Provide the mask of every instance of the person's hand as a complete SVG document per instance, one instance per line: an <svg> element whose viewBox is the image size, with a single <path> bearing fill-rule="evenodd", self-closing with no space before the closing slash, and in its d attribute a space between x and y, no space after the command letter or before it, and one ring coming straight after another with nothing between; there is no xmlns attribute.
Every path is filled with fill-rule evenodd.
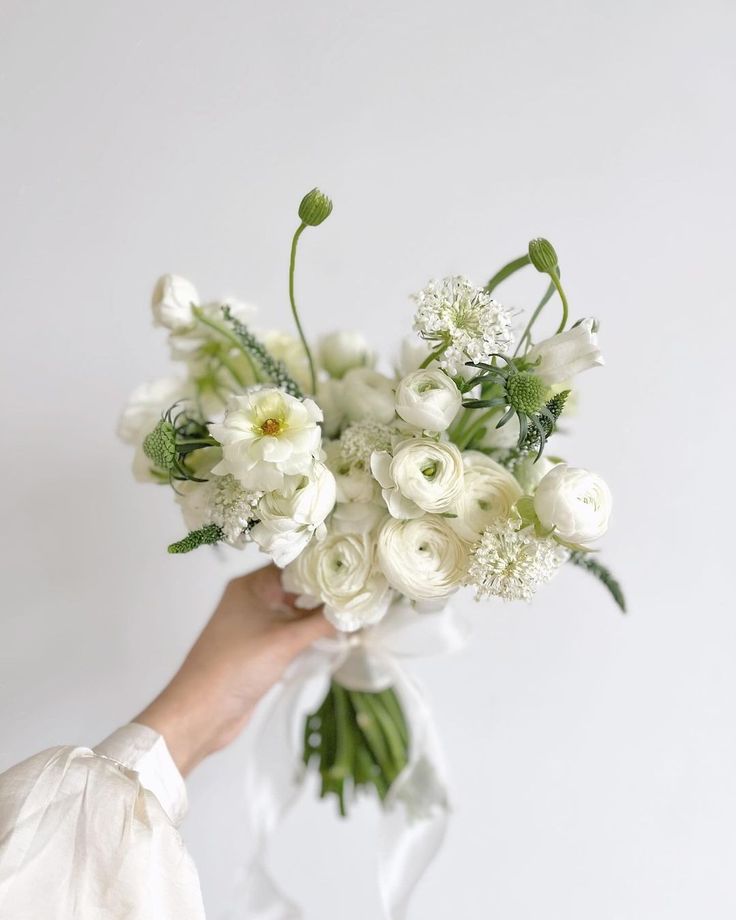
<svg viewBox="0 0 736 920"><path fill-rule="evenodd" d="M282 590L279 570L274 566L268 566L229 583L215 612L170 684L134 721L150 726L162 734L179 769L184 776L208 755L232 742L246 725L259 699L279 680L289 663L302 651L318 639L332 634L332 628L320 613L305 613L294 608L293 597Z"/></svg>

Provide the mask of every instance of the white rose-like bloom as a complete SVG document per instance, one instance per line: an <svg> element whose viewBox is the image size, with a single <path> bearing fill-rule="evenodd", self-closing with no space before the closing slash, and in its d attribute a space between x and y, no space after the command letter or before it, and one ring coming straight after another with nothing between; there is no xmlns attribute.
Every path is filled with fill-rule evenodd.
<svg viewBox="0 0 736 920"><path fill-rule="evenodd" d="M463 454L465 473L462 492L452 510L456 517L448 519L448 523L465 541L476 542L489 525L499 520L508 518L514 505L522 496L523 492L514 476L500 464L480 452L468 451Z"/></svg>
<svg viewBox="0 0 736 920"><path fill-rule="evenodd" d="M315 462L309 476L295 477L287 481L282 491L268 492L261 498L256 515L260 522L251 530L251 536L263 551L269 554L277 565L282 567L293 561L305 548L334 507L336 496L335 478L323 463Z"/></svg>
<svg viewBox="0 0 736 920"><path fill-rule="evenodd" d="M196 321L192 312L192 304L199 305L199 295L193 284L183 277L171 274L167 274L159 278L154 288L151 304L155 325L164 327L174 332L182 332L190 329Z"/></svg>
<svg viewBox="0 0 736 920"><path fill-rule="evenodd" d="M400 382L396 391L396 412L403 420L419 429L436 432L446 431L462 406L462 396L455 382L438 368L419 369L404 377Z"/></svg>
<svg viewBox="0 0 736 920"><path fill-rule="evenodd" d="M569 543L576 544L586 544L599 538L606 532L611 511L612 497L608 487L599 475L583 469L572 468L560 463L544 476L537 488L534 498L534 509L542 525L548 529L553 529L556 536Z"/></svg>
<svg viewBox="0 0 736 920"><path fill-rule="evenodd" d="M191 386L185 381L176 377L166 377L138 386L132 393L118 423L117 433L122 441L135 447L133 470L135 479L140 482L161 482L161 477L152 473L152 462L145 455L142 448L143 440L156 426L164 413L176 402L192 397L193 393Z"/></svg>
<svg viewBox="0 0 736 920"><path fill-rule="evenodd" d="M525 358L533 364L541 358L540 362L533 371L544 383L550 385L567 381L583 371L596 366L601 366L605 363L597 343L597 335L594 330L595 324L593 319L588 318L572 328L542 341L530 349Z"/></svg>
<svg viewBox="0 0 736 920"><path fill-rule="evenodd" d="M386 376L369 368L353 368L346 373L343 379L341 393L341 401L345 416L350 421L361 421L370 420L384 424L390 423L395 417L393 382Z"/></svg>
<svg viewBox="0 0 736 920"><path fill-rule="evenodd" d="M468 547L441 516L426 515L420 518L411 520L387 519L378 532L378 562L390 585L411 600L426 601L448 596L460 586L466 574L468 563Z"/></svg>
<svg viewBox="0 0 736 920"><path fill-rule="evenodd" d="M310 398L300 400L275 387L265 387L232 397L222 423L210 425L209 429L213 437L222 445L223 459L212 471L218 475L231 474L248 489L278 490L284 487L286 476L309 476L312 470L315 455L320 448L322 411Z"/></svg>
<svg viewBox="0 0 736 920"><path fill-rule="evenodd" d="M375 356L369 347L367 342L361 333L348 331L337 331L320 338L318 346L318 358L321 365L331 377L341 379L350 369L365 367L372 367L375 362Z"/></svg>
<svg viewBox="0 0 736 920"><path fill-rule="evenodd" d="M406 440L399 445L392 456L386 451L375 452L371 458L371 470L382 488L382 494L392 516L400 519L417 518L424 512L439 513L450 511L462 491L464 473L462 455L454 444L423 438Z"/></svg>
<svg viewBox="0 0 736 920"><path fill-rule="evenodd" d="M340 630L350 632L377 622L386 614L392 598L392 592L386 579L375 563L375 543L367 534L332 533L318 543L313 544L284 571L283 583L286 590L300 595L298 602L301 606L313 607L323 602L325 617Z"/></svg>

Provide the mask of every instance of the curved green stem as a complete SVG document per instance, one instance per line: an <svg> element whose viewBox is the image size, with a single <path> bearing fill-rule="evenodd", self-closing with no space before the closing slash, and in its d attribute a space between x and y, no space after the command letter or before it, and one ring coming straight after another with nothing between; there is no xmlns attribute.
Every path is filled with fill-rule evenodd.
<svg viewBox="0 0 736 920"><path fill-rule="evenodd" d="M445 343L430 353L419 366L419 369L426 369L430 365L432 361L437 359L446 351L449 346Z"/></svg>
<svg viewBox="0 0 736 920"><path fill-rule="evenodd" d="M307 224L302 222L295 232L292 242L290 257L289 274L289 296L293 317L303 346L308 360L311 382L312 394L316 394L316 375L314 363L300 320L295 302L294 287L295 266L297 247L299 239Z"/></svg>
<svg viewBox="0 0 736 920"><path fill-rule="evenodd" d="M192 305L193 314L199 322L219 333L235 346L247 359L257 382L261 379L257 369L254 364L251 356L245 348L235 333L224 324L207 316L200 307Z"/></svg>
<svg viewBox="0 0 736 920"><path fill-rule="evenodd" d="M480 414L466 432L462 435L462 442L457 445L461 450L466 449L476 435L484 425L487 422L493 417L497 410L495 407Z"/></svg>
<svg viewBox="0 0 736 920"><path fill-rule="evenodd" d="M557 272L553 272L550 276L560 298L563 310L560 324L555 334L558 334L562 332L566 325L568 317L568 303Z"/></svg>
<svg viewBox="0 0 736 920"><path fill-rule="evenodd" d="M491 293L496 287L508 277L530 263L530 258L528 253L511 261L504 266L489 280L484 289L487 293Z"/></svg>
<svg viewBox="0 0 736 920"><path fill-rule="evenodd" d="M517 356L522 349L526 340L531 341L531 331L533 326L544 307L553 295L555 291L555 286L553 282L550 282L545 294L530 318L524 330L513 356Z"/></svg>

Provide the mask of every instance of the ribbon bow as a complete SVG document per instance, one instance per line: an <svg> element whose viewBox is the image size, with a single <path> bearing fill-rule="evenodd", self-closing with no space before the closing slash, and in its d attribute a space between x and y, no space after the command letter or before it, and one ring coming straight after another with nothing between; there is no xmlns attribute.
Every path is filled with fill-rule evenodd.
<svg viewBox="0 0 736 920"><path fill-rule="evenodd" d="M253 736L246 773L245 793L253 835L253 859L239 882L236 899L238 916L253 920L302 920L302 911L282 893L265 868L267 843L301 791L306 773L301 760L297 733L309 710L312 694L307 692L318 681L325 687L332 678L351 690L378 692L392 686L401 700L410 735L409 760L384 801L379 836L378 878L385 920L406 920L409 902L414 889L441 846L447 826L449 807L444 761L432 715L419 686L401 664L405 660L448 654L466 645L468 628L450 606L423 610L399 600L378 624L358 633L318 642L296 660L261 708Z"/></svg>

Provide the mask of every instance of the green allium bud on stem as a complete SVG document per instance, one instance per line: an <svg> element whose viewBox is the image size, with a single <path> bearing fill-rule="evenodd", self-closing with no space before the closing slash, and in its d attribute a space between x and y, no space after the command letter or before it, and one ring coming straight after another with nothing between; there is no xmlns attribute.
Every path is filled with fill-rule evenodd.
<svg viewBox="0 0 736 920"><path fill-rule="evenodd" d="M556 272L558 264L558 259L555 249L549 241L543 238L537 238L530 241L528 248L528 252L531 263L539 272L551 275Z"/></svg>

